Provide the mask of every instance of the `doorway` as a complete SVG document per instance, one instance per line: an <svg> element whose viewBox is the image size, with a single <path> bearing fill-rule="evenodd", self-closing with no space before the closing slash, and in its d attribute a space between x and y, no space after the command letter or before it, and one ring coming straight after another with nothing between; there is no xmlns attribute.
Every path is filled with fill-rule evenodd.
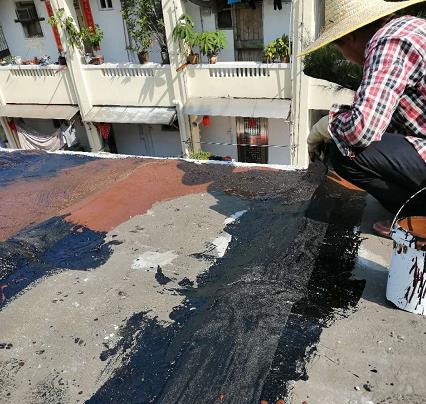
<svg viewBox="0 0 426 404"><path fill-rule="evenodd" d="M262 2L254 2L234 5L234 37L235 59L237 61L256 61L261 62L263 58L264 39L263 36L263 11Z"/></svg>
<svg viewBox="0 0 426 404"><path fill-rule="evenodd" d="M241 162L264 164L268 163L268 139L268 120L265 118L259 118L237 117L237 132L238 154L238 161Z"/></svg>

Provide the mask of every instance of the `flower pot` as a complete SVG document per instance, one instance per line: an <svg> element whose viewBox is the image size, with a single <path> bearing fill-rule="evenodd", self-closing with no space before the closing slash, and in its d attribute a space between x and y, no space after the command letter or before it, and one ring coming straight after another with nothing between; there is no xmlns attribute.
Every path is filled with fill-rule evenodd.
<svg viewBox="0 0 426 404"><path fill-rule="evenodd" d="M104 57L101 55L97 55L93 57L92 57L89 63L90 64L95 65L99 65L104 63Z"/></svg>
<svg viewBox="0 0 426 404"><path fill-rule="evenodd" d="M58 64L63 66L67 65L67 62L65 57L63 56L59 56L58 59Z"/></svg>
<svg viewBox="0 0 426 404"><path fill-rule="evenodd" d="M138 52L138 59L140 63L141 64L145 64L149 62L149 53L148 51Z"/></svg>
<svg viewBox="0 0 426 404"><path fill-rule="evenodd" d="M212 64L216 64L218 59L218 56L216 55L210 55L208 59L209 59L209 63Z"/></svg>
<svg viewBox="0 0 426 404"><path fill-rule="evenodd" d="M188 63L193 64L198 64L199 60L199 54L195 53L191 53L188 57L187 59Z"/></svg>
<svg viewBox="0 0 426 404"><path fill-rule="evenodd" d="M288 56L280 56L280 62L283 63L290 63L290 57Z"/></svg>

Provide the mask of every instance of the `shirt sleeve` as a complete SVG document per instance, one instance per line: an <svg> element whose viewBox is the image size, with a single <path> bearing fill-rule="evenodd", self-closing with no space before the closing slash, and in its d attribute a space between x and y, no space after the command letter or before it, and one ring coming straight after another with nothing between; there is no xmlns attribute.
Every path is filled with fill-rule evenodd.
<svg viewBox="0 0 426 404"><path fill-rule="evenodd" d="M330 111L329 131L336 141L344 143L343 150L348 148L344 146L360 148L365 148L374 141L379 141L391 122L394 112L405 89L416 58L412 51L407 58L407 47L411 46L405 43L403 39L395 38L384 38L370 45L364 67L362 82L355 96L353 106L344 106L334 105Z"/></svg>

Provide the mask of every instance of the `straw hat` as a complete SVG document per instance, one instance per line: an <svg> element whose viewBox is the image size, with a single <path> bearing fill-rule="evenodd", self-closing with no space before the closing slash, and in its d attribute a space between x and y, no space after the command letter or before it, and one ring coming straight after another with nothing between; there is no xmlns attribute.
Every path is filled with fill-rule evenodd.
<svg viewBox="0 0 426 404"><path fill-rule="evenodd" d="M325 0L325 25L318 39L308 46L304 50L299 56L303 56L316 50L350 33L379 19L406 7L425 1L424 0L388 1L382 0Z"/></svg>

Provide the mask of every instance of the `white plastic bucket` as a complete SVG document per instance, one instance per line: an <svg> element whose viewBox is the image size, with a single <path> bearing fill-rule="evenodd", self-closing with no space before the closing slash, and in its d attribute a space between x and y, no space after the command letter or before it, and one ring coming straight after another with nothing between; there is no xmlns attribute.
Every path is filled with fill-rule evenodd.
<svg viewBox="0 0 426 404"><path fill-rule="evenodd" d="M426 315L426 221L426 217L422 216L417 216L399 219L398 217L405 205L398 213L392 226L391 235L394 242L391 262L388 279L386 294L386 298L393 303L399 308L403 310L422 315ZM414 196L425 190L425 188Z"/></svg>

